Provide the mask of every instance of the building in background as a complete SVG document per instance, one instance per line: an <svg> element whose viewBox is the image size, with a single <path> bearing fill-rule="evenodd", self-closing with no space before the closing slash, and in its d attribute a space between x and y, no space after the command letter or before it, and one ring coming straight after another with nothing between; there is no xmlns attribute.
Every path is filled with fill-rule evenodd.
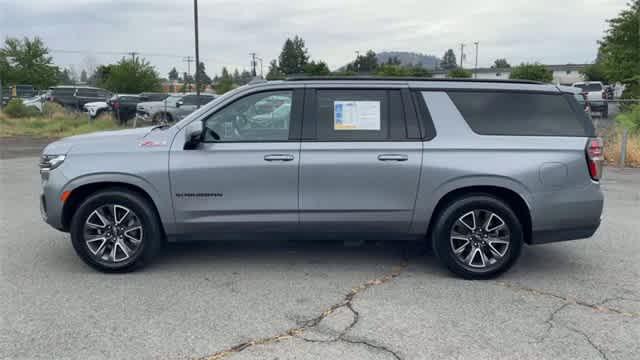
<svg viewBox="0 0 640 360"><path fill-rule="evenodd" d="M580 72L589 64L568 64L566 65L546 65L547 68L553 72L553 82L557 84L566 85L570 85L575 82L584 81L584 75ZM511 72L511 68L480 68L476 71L478 79L509 79ZM437 70L433 74L433 78L446 78L449 71ZM473 69L466 69L473 72Z"/></svg>

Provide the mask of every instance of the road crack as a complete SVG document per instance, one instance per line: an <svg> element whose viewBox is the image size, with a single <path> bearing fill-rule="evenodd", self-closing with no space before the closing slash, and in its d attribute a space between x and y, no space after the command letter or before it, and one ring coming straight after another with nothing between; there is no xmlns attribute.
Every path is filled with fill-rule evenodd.
<svg viewBox="0 0 640 360"><path fill-rule="evenodd" d="M341 301L330 306L323 311L318 316L303 322L300 326L289 329L279 334L273 336L246 341L215 353L200 358L200 360L220 360L226 358L234 353L238 353L255 346L272 344L293 338L298 338L304 341L327 343L339 341L354 344L358 344L389 353L396 359L401 360L401 357L395 352L382 345L378 345L366 340L347 337L346 334L356 325L360 318L359 313L353 308L352 303L355 297L369 288L387 283L401 275L408 265L405 260L401 265L393 268L391 272L383 276L365 282L353 288L343 297ZM318 326L323 320L341 308L346 308L353 313L353 319L351 323L333 339L327 340L317 340L305 338L303 334L307 331Z"/></svg>
<svg viewBox="0 0 640 360"><path fill-rule="evenodd" d="M633 299L629 299L622 297L615 297L607 298L598 303L590 303L585 301L554 293L549 291L532 288L516 284L509 283L501 281L496 281L495 284L512 290L528 292L529 293L540 296L544 296L554 298L563 302L569 305L576 305L588 308L596 312L616 314L629 317L640 317L640 313L625 311L607 306L605 306L606 303L617 300L625 300L636 301Z"/></svg>

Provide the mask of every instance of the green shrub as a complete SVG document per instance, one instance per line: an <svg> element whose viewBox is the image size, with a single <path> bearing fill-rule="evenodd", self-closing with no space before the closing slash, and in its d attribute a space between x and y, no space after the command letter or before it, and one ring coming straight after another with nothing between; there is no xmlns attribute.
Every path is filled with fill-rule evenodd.
<svg viewBox="0 0 640 360"><path fill-rule="evenodd" d="M510 75L510 79L529 80L542 82L547 83L551 83L553 80L553 73L544 65L537 63L522 63L522 64L513 68Z"/></svg>
<svg viewBox="0 0 640 360"><path fill-rule="evenodd" d="M36 116L40 115L40 113L37 109L33 107L29 107L24 104L21 99L11 99L8 103L3 109L4 114L8 115L9 117L20 118Z"/></svg>
<svg viewBox="0 0 640 360"><path fill-rule="evenodd" d="M618 124L633 134L640 134L640 103L635 105L631 106L629 110L622 113L618 115L615 119Z"/></svg>
<svg viewBox="0 0 640 360"><path fill-rule="evenodd" d="M473 74L469 71L461 68L457 68L452 70L448 73L448 77L451 78L471 78Z"/></svg>

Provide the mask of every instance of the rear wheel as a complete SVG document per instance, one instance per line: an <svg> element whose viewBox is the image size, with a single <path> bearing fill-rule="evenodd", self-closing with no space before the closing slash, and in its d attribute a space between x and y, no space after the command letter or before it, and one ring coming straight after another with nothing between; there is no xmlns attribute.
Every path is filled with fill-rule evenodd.
<svg viewBox="0 0 640 360"><path fill-rule="evenodd" d="M459 198L447 205L437 218L433 232L432 243L434 251L439 260L452 272L464 278L471 279L486 279L496 276L509 269L515 262L520 255L523 239L523 231L520 221L512 209L505 202L489 195L479 194Z"/></svg>
<svg viewBox="0 0 640 360"><path fill-rule="evenodd" d="M85 263L100 271L107 272L125 272L133 270L146 264L156 255L162 244L162 232L159 220L154 210L147 200L135 193L124 189L111 189L96 193L88 197L79 207L73 217L70 230L72 242L76 252Z"/></svg>

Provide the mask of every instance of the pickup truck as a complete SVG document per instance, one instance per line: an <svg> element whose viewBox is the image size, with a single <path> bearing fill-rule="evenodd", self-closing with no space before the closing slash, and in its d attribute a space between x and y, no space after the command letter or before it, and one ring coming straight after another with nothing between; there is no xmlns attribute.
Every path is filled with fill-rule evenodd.
<svg viewBox="0 0 640 360"><path fill-rule="evenodd" d="M580 88L585 95L587 100L590 105L591 111L600 113L603 118L608 118L608 110L607 91L605 86L602 82L592 81L586 82L577 82L572 85L574 87Z"/></svg>

